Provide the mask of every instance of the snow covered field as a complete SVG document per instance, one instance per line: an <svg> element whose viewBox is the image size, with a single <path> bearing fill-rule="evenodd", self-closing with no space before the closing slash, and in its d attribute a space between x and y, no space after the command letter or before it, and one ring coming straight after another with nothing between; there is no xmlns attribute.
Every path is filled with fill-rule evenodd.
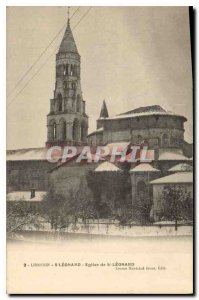
<svg viewBox="0 0 199 300"><path fill-rule="evenodd" d="M101 235L112 236L136 237L153 236L192 236L193 230L193 226L183 225L178 225L177 229L176 231L174 223L168 222L168 224L162 223L164 224L159 223L155 225L151 226L140 226L136 225L126 226L119 225L118 223L99 223L95 222L91 223L85 225L84 223L78 223L75 225L70 223L67 228L57 229L56 232L64 233L81 234ZM36 233L37 231L42 232L54 233L56 230L52 229L49 223L44 223L39 230L29 225L24 226L24 230L31 232Z"/></svg>

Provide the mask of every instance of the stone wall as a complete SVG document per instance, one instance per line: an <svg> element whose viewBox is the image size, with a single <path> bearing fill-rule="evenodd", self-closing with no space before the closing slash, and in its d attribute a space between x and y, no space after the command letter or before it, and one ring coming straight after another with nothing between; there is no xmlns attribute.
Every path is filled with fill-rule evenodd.
<svg viewBox="0 0 199 300"><path fill-rule="evenodd" d="M24 190L30 190L31 187L35 187L38 190L46 190L48 189L49 181L49 170L51 170L56 165L44 160L35 160L33 161L7 161L7 192Z"/></svg>
<svg viewBox="0 0 199 300"><path fill-rule="evenodd" d="M156 179L159 177L161 177L161 172L157 172L159 171L155 172L132 172L130 173L131 179L132 197L132 202L133 204L136 203L136 202L139 197L139 192L140 194L139 187L139 183L142 182L145 184L145 189L140 192L144 193L144 197L148 197L152 198L152 186L148 183L151 183L149 182Z"/></svg>
<svg viewBox="0 0 199 300"><path fill-rule="evenodd" d="M91 145L91 144L95 146L99 145L103 145L103 131L101 132L96 132L88 136L87 135L88 144Z"/></svg>
<svg viewBox="0 0 199 300"><path fill-rule="evenodd" d="M83 165L74 161L72 161L59 167L51 172L50 173L50 185L55 188L55 191L64 195L66 195L72 191L76 191L75 192L79 191L81 184L84 188L84 192L86 193L86 190L90 191L87 185L86 175L88 171L93 170L97 167L98 164L94 163L83 163Z"/></svg>
<svg viewBox="0 0 199 300"><path fill-rule="evenodd" d="M130 141L133 143L140 143L144 141L148 141L150 148L165 148L163 147L172 148L182 148L184 139L184 130L183 123L181 118L162 117L158 117L157 121L153 115L148 117L144 117L127 119L105 120L104 125L103 143L105 144L110 142L123 141Z"/></svg>

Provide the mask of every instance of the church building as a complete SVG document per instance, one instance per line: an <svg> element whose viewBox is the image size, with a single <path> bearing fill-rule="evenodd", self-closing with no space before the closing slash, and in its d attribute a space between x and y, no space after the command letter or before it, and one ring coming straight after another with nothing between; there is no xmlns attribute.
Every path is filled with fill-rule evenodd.
<svg viewBox="0 0 199 300"><path fill-rule="evenodd" d="M163 178L169 174L169 170L180 164L192 165L192 145L188 143L184 140L184 124L187 120L184 116L168 111L158 105L137 108L114 116L110 116L104 99L97 123L95 132L88 134L88 117L86 113L86 103L82 96L81 79L81 61L70 25L69 19L66 29L58 51L56 55L56 71L55 86L53 96L50 100L50 108L47 118L47 139L44 148L38 148L11 150L7 151L7 192L26 191L33 188L39 191L47 191L52 184L58 193L66 193L70 187L79 191L79 185L83 180L85 189L89 190L86 180L86 174L92 171L94 177L96 173L105 174L111 172L120 174L120 178L123 171L128 175L127 180L130 185L126 196L130 202L135 203L137 198L143 194L147 197L152 195L153 189L151 181L155 187L158 183L157 178ZM53 146L60 146L73 145L78 146L91 145L95 148L99 145L112 147L115 144L120 144L121 147L129 147L132 145L147 145L148 149L154 153L154 159L149 163L142 163L139 161L132 163L114 163L100 162L87 165L85 164L78 164L71 160L64 163L53 164L47 161L47 150ZM102 193L101 197L106 198L106 196ZM162 185L165 180L161 180ZM103 193L103 187L101 189Z"/></svg>

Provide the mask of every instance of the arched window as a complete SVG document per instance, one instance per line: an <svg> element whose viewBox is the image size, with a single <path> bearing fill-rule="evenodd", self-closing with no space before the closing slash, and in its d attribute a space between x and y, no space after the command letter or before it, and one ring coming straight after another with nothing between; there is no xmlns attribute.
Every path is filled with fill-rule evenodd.
<svg viewBox="0 0 199 300"><path fill-rule="evenodd" d="M55 122L53 125L53 140L55 140L57 136L57 127Z"/></svg>
<svg viewBox="0 0 199 300"><path fill-rule="evenodd" d="M73 73L74 67L75 66L71 65L71 74L69 75L73 76Z"/></svg>
<svg viewBox="0 0 199 300"><path fill-rule="evenodd" d="M61 119L60 122L60 138L61 140L65 140L66 138L66 123L64 119Z"/></svg>
<svg viewBox="0 0 199 300"><path fill-rule="evenodd" d="M70 65L66 64L66 75L69 75L69 66Z"/></svg>
<svg viewBox="0 0 199 300"><path fill-rule="evenodd" d="M77 112L81 112L81 97L78 93L77 98Z"/></svg>
<svg viewBox="0 0 199 300"><path fill-rule="evenodd" d="M81 141L86 142L87 136L87 125L85 121L82 121L81 124Z"/></svg>
<svg viewBox="0 0 199 300"><path fill-rule="evenodd" d="M48 140L55 140L57 137L57 128L55 120L53 120L55 119L51 120L48 126L49 126L48 136Z"/></svg>
<svg viewBox="0 0 199 300"><path fill-rule="evenodd" d="M77 74L77 70L76 65L74 65L73 70L73 75L76 76Z"/></svg>
<svg viewBox="0 0 199 300"><path fill-rule="evenodd" d="M58 100L57 105L57 111L61 112L63 109L63 105L62 96L59 92L58 97L58 98L57 102Z"/></svg>
<svg viewBox="0 0 199 300"><path fill-rule="evenodd" d="M74 119L73 126L73 139L74 141L78 141L80 140L81 130L81 126L79 121L77 120L79 119Z"/></svg>
<svg viewBox="0 0 199 300"><path fill-rule="evenodd" d="M76 88L76 82L72 82L72 89L75 90Z"/></svg>
<svg viewBox="0 0 199 300"><path fill-rule="evenodd" d="M169 135L165 133L165 134L162 135L162 146L164 147L168 147L170 143L169 136Z"/></svg>

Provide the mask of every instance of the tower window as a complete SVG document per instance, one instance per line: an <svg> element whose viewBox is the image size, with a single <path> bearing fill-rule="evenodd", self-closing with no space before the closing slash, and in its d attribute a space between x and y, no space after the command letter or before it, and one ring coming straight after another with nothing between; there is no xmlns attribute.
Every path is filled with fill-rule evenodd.
<svg viewBox="0 0 199 300"><path fill-rule="evenodd" d="M69 66L70 65L66 64L66 75L70 74L69 73Z"/></svg>
<svg viewBox="0 0 199 300"><path fill-rule="evenodd" d="M76 83L74 82L72 82L72 88L73 90L76 89Z"/></svg>
<svg viewBox="0 0 199 300"><path fill-rule="evenodd" d="M74 119L73 126L73 131L72 133L74 142L75 141L79 141L81 136L81 125L79 121L77 120L79 119Z"/></svg>
<svg viewBox="0 0 199 300"><path fill-rule="evenodd" d="M57 106L58 109L56 110L61 111L63 110L63 103L62 96L59 92L58 96L58 100L56 101L58 101Z"/></svg>
<svg viewBox="0 0 199 300"><path fill-rule="evenodd" d="M73 67L71 64L70 75L72 75L72 71Z"/></svg>
<svg viewBox="0 0 199 300"><path fill-rule="evenodd" d="M73 75L76 76L77 75L77 71L76 66L75 64L73 70Z"/></svg>
<svg viewBox="0 0 199 300"><path fill-rule="evenodd" d="M81 97L78 93L77 98L77 112L81 112Z"/></svg>
<svg viewBox="0 0 199 300"><path fill-rule="evenodd" d="M57 135L57 131L56 124L55 122L53 125L53 140L55 140Z"/></svg>
<svg viewBox="0 0 199 300"><path fill-rule="evenodd" d="M59 128L60 132L59 137L62 139L60 140L65 140L66 138L66 123L64 119L61 119L60 122L60 127Z"/></svg>
<svg viewBox="0 0 199 300"><path fill-rule="evenodd" d="M81 124L81 141L85 142L86 141L87 133L87 125L85 121L82 121Z"/></svg>

